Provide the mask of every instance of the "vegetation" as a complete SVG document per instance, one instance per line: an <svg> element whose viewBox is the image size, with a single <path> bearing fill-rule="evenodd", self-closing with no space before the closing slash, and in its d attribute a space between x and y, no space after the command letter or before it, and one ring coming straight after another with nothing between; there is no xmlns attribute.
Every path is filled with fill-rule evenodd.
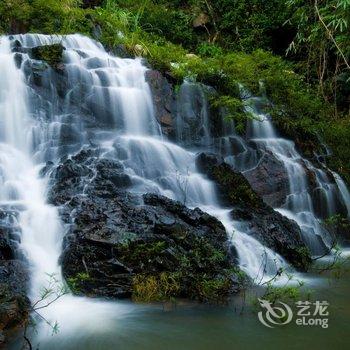
<svg viewBox="0 0 350 350"><path fill-rule="evenodd" d="M173 230L170 237L174 240L186 241L190 239L191 250L182 250L174 249L178 245L163 241L158 241L147 243L140 243L136 241L129 242L119 249L118 255L121 261L129 266L133 266L134 275L132 283L132 296L135 301L143 302L171 300L180 297L188 297L202 301L215 302L224 302L233 286L233 275L236 279L236 288L243 284L246 278L240 270L231 268L227 263L226 252L221 249L214 247L212 243L203 238L187 237L186 232Z"/></svg>
<svg viewBox="0 0 350 350"><path fill-rule="evenodd" d="M75 294L79 294L80 292L81 284L89 280L90 278L89 274L87 273L79 273L74 277L68 278L67 280L67 284L70 290Z"/></svg>
<svg viewBox="0 0 350 350"><path fill-rule="evenodd" d="M185 76L213 86L219 91L216 101L212 101L215 107L221 104L230 109L230 115L236 117L238 131L243 132L245 121L240 112L238 83L242 84L256 94L259 90L259 82L264 81L267 95L271 102L270 111L277 125L286 135L295 138L300 149L308 156L312 156L314 151L319 149L319 138L332 147L333 155L327 160L329 166L340 173L350 182L350 143L349 99L350 91L349 42L350 38L348 25L350 4L348 0L287 0L283 1L239 0L197 0L177 1L155 0L107 0L103 1L63 0L3 0L0 5L0 30L7 33L32 32L63 34L79 32L83 34L97 37L110 50L122 49L133 55L143 55L155 68L167 73L180 83Z"/></svg>

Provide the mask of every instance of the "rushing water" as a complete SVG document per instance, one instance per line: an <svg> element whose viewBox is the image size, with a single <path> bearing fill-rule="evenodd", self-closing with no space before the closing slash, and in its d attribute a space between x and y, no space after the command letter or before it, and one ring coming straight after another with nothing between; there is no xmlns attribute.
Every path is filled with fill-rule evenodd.
<svg viewBox="0 0 350 350"><path fill-rule="evenodd" d="M0 39L0 108L1 142L0 146L1 178L1 206L19 210L18 224L21 229L21 248L31 267L31 284L30 297L33 302L39 299L43 287L47 285L48 274L54 274L59 284L63 283L58 260L65 229L60 221L58 209L46 203L47 179L40 177L39 171L45 161L57 161L59 157L79 150L85 144L98 144L104 151L105 157L115 157L122 161L133 182L132 191L139 193L155 192L186 203L190 207L199 207L222 221L232 242L238 250L240 267L253 278L262 281L287 264L281 257L244 232L244 227L230 219L230 209L219 206L214 184L198 172L195 165L195 153L168 141L163 136L154 114L151 93L145 78L146 69L140 59L120 59L108 54L98 43L79 35L62 37L30 34L15 36L12 40L12 45L17 39L25 48L60 42L65 46L64 58L67 75L63 104L49 70L42 74L42 89L40 93L30 88L31 70L40 70L40 62L30 59L26 53L22 53L19 70L11 50L11 40L5 36ZM80 343L79 336L83 334L112 334L117 327L123 330L130 326L141 335L149 330L146 324L135 324L135 311L139 315L143 313L147 324L149 307L139 307L126 303L107 302L66 295L42 311L45 318L52 322L57 321L61 328L59 339L74 335L77 342L87 348L86 341L91 342L89 337ZM322 235L322 242L328 242L320 229L305 188L305 177L297 160L301 158L291 142L276 137L268 120L261 122L253 122L251 138L261 147L270 148L286 165L290 181L290 196L284 209L286 216L293 216L303 229L311 247L317 247L311 235ZM201 113L201 130L198 136L200 146L204 149L210 144L208 111ZM332 212L332 199L322 171L315 169L320 186L325 190L329 211ZM181 118L195 118L191 113L191 100L187 100L178 120L178 127L181 128ZM45 342L50 330L42 325L39 330L38 340ZM125 334L119 332L116 339L124 343L131 336L128 329ZM191 84L185 83L182 89L183 98L191 95ZM107 338L106 348L116 345ZM91 118L85 118L86 110L92 111ZM260 269L266 263L267 274ZM342 183L337 179L340 188ZM344 192L345 200L348 193Z"/></svg>
<svg viewBox="0 0 350 350"><path fill-rule="evenodd" d="M327 169L317 168L301 156L296 149L294 142L280 137L272 124L270 116L264 110L268 101L263 97L252 97L245 91L245 111L251 115L252 119L249 123L247 133L247 140L243 140L233 131L231 135L239 145L237 153L231 153L231 144L227 145L227 136L221 142L221 149L226 160L236 168L243 172L252 171L259 163L265 153L271 154L282 163L287 173L289 189L285 202L280 206L274 208L285 216L297 222L301 229L304 241L310 249L313 255L318 256L323 254L333 243L333 239L322 225L322 220L329 218L341 212L346 215L350 214L349 208L350 199L349 192L344 182L338 174L331 172ZM313 188L310 188L308 173L313 179L314 183Z"/></svg>

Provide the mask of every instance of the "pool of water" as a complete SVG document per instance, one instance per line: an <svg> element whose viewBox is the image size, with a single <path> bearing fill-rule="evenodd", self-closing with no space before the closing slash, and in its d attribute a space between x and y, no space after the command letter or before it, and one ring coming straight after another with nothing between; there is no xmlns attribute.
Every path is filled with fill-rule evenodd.
<svg viewBox="0 0 350 350"><path fill-rule="evenodd" d="M317 326L299 326L295 324L294 320L289 324L271 329L261 324L257 316L259 309L251 303L264 291L260 288L248 291L245 297L241 295L235 297L229 305L202 305L181 301L176 304L169 303L149 305L135 304L123 302L111 303L109 309L111 313L115 314L115 319L111 323L111 316L105 324L100 318L90 321L89 327L84 323L70 332L66 330L40 340L33 340L33 346L39 345L39 349L94 350L98 349L105 350L113 349L130 350L142 349L147 350L172 350L187 349L191 350L260 349L349 349L350 337L350 273L344 266L341 278L334 278L333 272L327 272L321 275L315 272L303 276L305 284L302 288L304 292L311 291L311 301L329 301L328 329ZM323 266L330 263L329 259L319 264ZM71 315L73 320L76 315L76 309ZM301 300L305 300L306 296L302 295ZM18 348L17 342L13 347ZM292 306L295 314L296 308Z"/></svg>

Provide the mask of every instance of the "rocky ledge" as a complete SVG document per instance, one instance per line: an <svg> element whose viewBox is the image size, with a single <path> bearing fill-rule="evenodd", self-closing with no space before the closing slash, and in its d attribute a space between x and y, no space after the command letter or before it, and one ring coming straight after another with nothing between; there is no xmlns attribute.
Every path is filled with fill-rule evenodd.
<svg viewBox="0 0 350 350"><path fill-rule="evenodd" d="M123 167L118 161L99 158L98 151L89 149L60 162L59 166L49 169L51 165L44 171L51 171L51 179L52 185L50 199L53 204L61 206L62 217L69 226L65 239L61 260L64 276L74 293L95 297L126 298L147 301L168 299L174 297L185 297L203 301L224 300L231 292L239 290L246 277L236 266L236 252L228 243L224 227L218 220L198 209L190 210L180 203L156 194L147 194L141 197L127 192L131 181L123 171Z"/></svg>
<svg viewBox="0 0 350 350"><path fill-rule="evenodd" d="M232 207L232 218L238 221L246 222L248 229L247 233L253 236L266 246L274 250L288 260L292 265L301 270L307 270L311 262L310 252L302 240L301 230L295 222L286 218L266 204L252 189L246 178L240 173L236 172L220 157L214 154L202 153L197 156L197 168L217 184L220 197L223 204Z"/></svg>

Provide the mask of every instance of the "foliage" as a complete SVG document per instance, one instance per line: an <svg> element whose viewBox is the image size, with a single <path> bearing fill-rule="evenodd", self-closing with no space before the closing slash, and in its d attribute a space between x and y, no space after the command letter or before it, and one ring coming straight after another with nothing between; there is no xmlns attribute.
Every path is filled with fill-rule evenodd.
<svg viewBox="0 0 350 350"><path fill-rule="evenodd" d="M283 1L274 0L270 1L252 0L191 0L185 1L147 0L115 0L116 4L135 13L140 7L144 7L141 19L147 32L163 36L168 40L181 45L202 55L212 54L216 55L221 48L232 50L240 50L251 51L258 48L275 48L279 50L288 45L288 35L288 31L283 30L283 24L288 18L288 10Z"/></svg>
<svg viewBox="0 0 350 350"><path fill-rule="evenodd" d="M327 158L327 165L331 168L337 172L341 174L348 184L350 184L350 120L349 116L345 117L340 118L330 118L322 123L320 129L322 130L322 134L324 141L330 148L332 153L331 157Z"/></svg>
<svg viewBox="0 0 350 350"><path fill-rule="evenodd" d="M300 258L299 266L304 269L307 270L311 264L311 253L309 249L310 248L304 247L300 247L296 249L297 253Z"/></svg>
<svg viewBox="0 0 350 350"><path fill-rule="evenodd" d="M67 284L71 291L75 294L79 294L81 286L81 284L90 279L90 275L86 272L82 273L78 273L75 277L71 277L67 279Z"/></svg>
<svg viewBox="0 0 350 350"><path fill-rule="evenodd" d="M289 0L287 2L290 7L295 9L294 14L291 19L297 26L298 31L294 41L290 44L289 51L300 52L305 58L305 62L308 78L318 80L320 93L326 101L333 101L335 104L335 108L349 108L348 101L343 101L348 97L342 93L344 89L348 92L348 84L350 76L350 38L349 34L350 14L350 0Z"/></svg>
<svg viewBox="0 0 350 350"><path fill-rule="evenodd" d="M169 300L174 296L178 295L180 290L179 277L177 273L171 273L163 272L157 275L148 275L140 274L136 275L133 279L133 300L141 302L148 302Z"/></svg>
<svg viewBox="0 0 350 350"><path fill-rule="evenodd" d="M278 301L287 302L291 302L296 301L301 299L301 295L300 288L299 286L292 286L276 287L271 284L267 286L265 293L262 298L269 301L274 304Z"/></svg>
<svg viewBox="0 0 350 350"><path fill-rule="evenodd" d="M147 243L132 241L120 248L118 254L120 261L133 267L134 274L132 285L132 296L135 301L143 302L160 301L165 301L184 296L203 301L220 302L226 299L232 287L232 275L237 276L238 283L243 284L246 276L238 269L232 269L226 263L226 252L213 246L209 241L203 238L188 237L186 232L174 230L170 235L171 239L182 241L191 240L189 251L171 249L168 242L158 241ZM175 259L176 270L172 269ZM169 258L169 248L172 252ZM172 262L168 264L170 258Z"/></svg>
<svg viewBox="0 0 350 350"><path fill-rule="evenodd" d="M29 310L31 314L29 319L25 321L23 337L24 341L23 348L27 348L32 349L32 345L27 333L29 326L35 330L37 324L36 320L38 319L45 323L51 330L53 336L59 332L59 325L57 321L53 322L47 319L42 315L41 310L45 309L54 303L69 292L65 285L62 285L58 279L57 280L56 274L47 274L48 278L47 285L41 287L41 293L39 297L36 301L32 303Z"/></svg>

